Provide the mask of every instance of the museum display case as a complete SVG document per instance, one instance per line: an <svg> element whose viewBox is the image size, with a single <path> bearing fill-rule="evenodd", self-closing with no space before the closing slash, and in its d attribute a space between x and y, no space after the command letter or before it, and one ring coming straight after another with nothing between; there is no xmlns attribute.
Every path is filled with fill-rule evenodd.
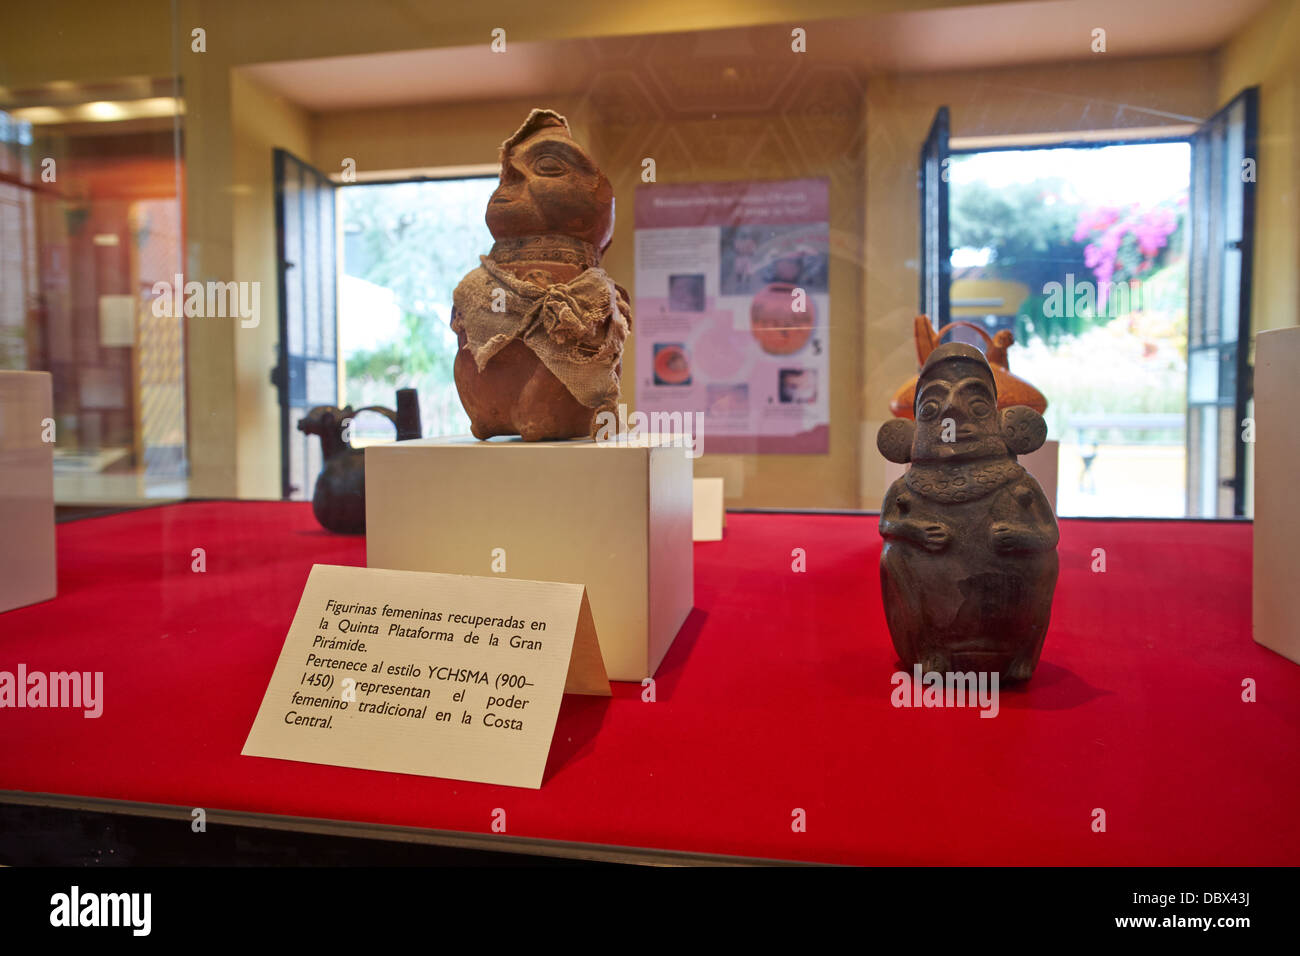
<svg viewBox="0 0 1300 956"><path fill-rule="evenodd" d="M1300 616L1295 605L1297 511L1286 490L1296 466L1300 236L1300 7L1288 0L1232 3L1098 0L547 6L504 0L452 11L439 2L62 1L5 11L0 40L0 820L0 864L627 862L1007 866L1271 866L1300 864ZM185 846L174 830L239 835Z"/></svg>

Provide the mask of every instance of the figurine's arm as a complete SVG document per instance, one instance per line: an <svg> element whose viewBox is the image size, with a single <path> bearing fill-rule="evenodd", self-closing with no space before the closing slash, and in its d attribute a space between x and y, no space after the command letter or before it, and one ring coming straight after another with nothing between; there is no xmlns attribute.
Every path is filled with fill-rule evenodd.
<svg viewBox="0 0 1300 956"><path fill-rule="evenodd" d="M1031 479L1022 479L1011 488L1011 495L1016 505L1017 516L1012 520L998 520L990 528L995 548L1002 552L1036 552L1054 550L1059 542L1059 528L1049 503L1035 480Z"/></svg>
<svg viewBox="0 0 1300 956"><path fill-rule="evenodd" d="M921 520L911 516L914 499L910 492L899 489L901 482L896 482L887 494L882 510L878 533L887 540L898 540L935 552L945 550L951 543L952 535L948 526L936 520L927 519Z"/></svg>

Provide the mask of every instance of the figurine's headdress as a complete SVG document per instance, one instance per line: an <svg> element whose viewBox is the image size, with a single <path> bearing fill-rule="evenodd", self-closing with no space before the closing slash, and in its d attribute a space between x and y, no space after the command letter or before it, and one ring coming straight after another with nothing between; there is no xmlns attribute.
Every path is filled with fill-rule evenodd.
<svg viewBox="0 0 1300 956"><path fill-rule="evenodd" d="M1000 433L1008 452L1013 455L1029 454L1045 442L1047 429L1046 422L1038 412L1027 406L1013 406L1000 409ZM988 360L979 349L964 343L948 343L934 349L924 363L917 380L916 394L919 395L926 380L935 374L938 368L948 362L960 362L966 364L975 372L986 378L992 392L997 395L996 380ZM912 453L917 427L913 419L895 418L883 424L877 433L877 447L887 460L898 463L912 462Z"/></svg>
<svg viewBox="0 0 1300 956"><path fill-rule="evenodd" d="M562 129L566 135L571 136L571 130L565 117L557 112L547 109L534 108L520 127L501 145L500 152L502 162L513 147L542 129L552 127Z"/></svg>
<svg viewBox="0 0 1300 956"><path fill-rule="evenodd" d="M996 381L991 367L985 355L978 349L968 344L956 342L951 342L935 348L927 358L918 376L916 395L922 393L921 384L936 371L938 366L950 361L960 361L971 364L977 372L986 379L994 396L997 394Z"/></svg>

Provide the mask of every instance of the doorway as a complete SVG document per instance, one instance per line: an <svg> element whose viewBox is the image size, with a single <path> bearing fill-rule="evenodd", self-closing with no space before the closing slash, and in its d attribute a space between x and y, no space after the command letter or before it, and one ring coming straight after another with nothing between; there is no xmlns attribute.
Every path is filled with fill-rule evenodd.
<svg viewBox="0 0 1300 956"><path fill-rule="evenodd" d="M1187 244L1191 148L1186 141L954 153L949 167L950 315L982 324L990 334L1009 328L1016 339L1008 355L1011 369L1046 393L1049 436L1060 443L1057 511L1062 516L1182 517L1185 513L1188 268Z"/></svg>
<svg viewBox="0 0 1300 956"><path fill-rule="evenodd" d="M950 151L948 109L939 107L919 154L920 310L939 328L958 316L1013 331L1019 343L1008 355L1012 370L1036 382L1048 399L1049 438L1062 443L1059 513L1120 517L1244 517L1248 508L1251 377L1249 365L1258 90L1249 87L1206 121L1160 140L1103 142L1096 136L1073 142ZM1173 379L1182 368L1181 438Z"/></svg>

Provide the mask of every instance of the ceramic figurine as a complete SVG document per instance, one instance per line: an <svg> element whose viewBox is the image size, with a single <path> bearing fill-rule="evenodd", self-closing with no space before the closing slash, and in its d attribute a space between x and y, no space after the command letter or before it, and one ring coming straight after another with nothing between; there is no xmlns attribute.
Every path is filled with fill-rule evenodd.
<svg viewBox="0 0 1300 956"><path fill-rule="evenodd" d="M551 110L535 110L501 148L501 179L487 206L486 221L496 243L455 289L451 325L459 340L453 375L475 438L517 434L527 441L594 436L598 413L616 411L620 392L621 356L631 323L628 296L599 266L613 236L614 200L612 185L572 137L566 119Z"/></svg>
<svg viewBox="0 0 1300 956"><path fill-rule="evenodd" d="M365 532L364 448L353 448L344 432L346 424L362 412L373 411L389 419L395 426L399 440L420 436L418 397L415 389L403 389L398 392L398 412L377 405L354 410L350 407L316 406L297 424L299 431L320 437L324 465L315 485L312 501L313 514L321 526L335 533L360 534Z"/></svg>
<svg viewBox="0 0 1300 956"><path fill-rule="evenodd" d="M884 609L895 649L908 669L919 662L924 671L995 671L1006 681L1029 679L1035 670L1047 631L1058 568L1058 528L1052 509L1038 483L1016 460L1043 445L1047 425L1039 413L1025 405L999 409L996 376L983 354L971 345L951 343L933 349L920 371L913 420L898 418L884 423L876 442L885 459L911 466L887 491L878 528L884 540L880 568Z"/></svg>
<svg viewBox="0 0 1300 956"><path fill-rule="evenodd" d="M1014 342L1014 335L1010 330L1002 329L990 337L984 329L972 322L956 321L936 330L926 315L918 315L914 321L914 336L918 359L918 368L925 363L931 353L938 347L943 335L951 329L958 326L972 329L984 339L987 347L986 355L997 384L1000 409L1023 404L1042 414L1046 410L1047 402L1042 393L1033 385L1010 372L1007 351ZM890 403L891 412L895 417L912 418L916 383L914 377L898 389Z"/></svg>

